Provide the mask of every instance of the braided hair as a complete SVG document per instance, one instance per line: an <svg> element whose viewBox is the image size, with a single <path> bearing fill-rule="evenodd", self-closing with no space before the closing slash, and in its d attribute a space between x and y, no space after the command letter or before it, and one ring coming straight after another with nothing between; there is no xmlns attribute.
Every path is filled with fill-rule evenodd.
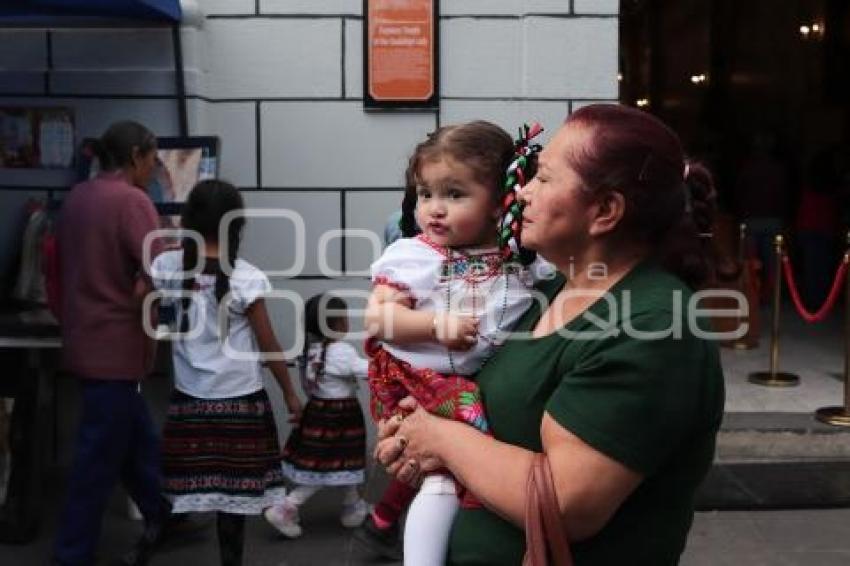
<svg viewBox="0 0 850 566"><path fill-rule="evenodd" d="M219 242L219 230L222 220L227 213L245 208L241 194L232 184L217 180L206 180L197 184L189 194L181 216L181 224L184 229L196 231L207 241ZM192 237L183 240L183 272L189 272L201 261L205 264L210 261L214 262L215 284L215 298L220 302L230 289L229 275L224 273L219 261L200 257L196 241ZM228 224L224 251L231 269L235 265L245 217L237 216ZM189 327L188 312L191 300L188 295L181 298L182 314L180 328L181 332L186 333ZM195 282L193 277L188 277L183 280L183 290L189 292L193 291Z"/></svg>
<svg viewBox="0 0 850 566"><path fill-rule="evenodd" d="M502 213L497 238L502 257L507 261L517 262L528 266L536 260L536 253L522 246L521 239L521 232L522 214L524 206L518 198L519 192L536 174L538 153L543 149L540 145L531 141L544 130L539 123L534 123L530 126L526 124L519 130L519 135L515 142L515 157L507 168L502 199Z"/></svg>
<svg viewBox="0 0 850 566"><path fill-rule="evenodd" d="M320 359L315 369L316 381L324 374L328 346L337 339L333 335L342 330L346 319L347 304L341 298L323 293L312 296L305 305L304 322L304 346L299 362L305 390L309 390L315 384L310 384L307 377L309 350L313 343L319 342L321 346Z"/></svg>

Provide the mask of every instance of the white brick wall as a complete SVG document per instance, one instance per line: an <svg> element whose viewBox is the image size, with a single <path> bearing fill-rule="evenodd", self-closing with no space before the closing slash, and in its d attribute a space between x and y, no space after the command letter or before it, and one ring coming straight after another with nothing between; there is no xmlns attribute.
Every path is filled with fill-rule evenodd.
<svg viewBox="0 0 850 566"><path fill-rule="evenodd" d="M356 98L361 99L363 96L363 74L364 70L363 65L363 20L350 20L345 21L345 98Z"/></svg>
<svg viewBox="0 0 850 566"><path fill-rule="evenodd" d="M441 28L440 78L442 95L448 97L522 97L523 81L521 70L523 49L522 40L522 20L459 18L442 21Z"/></svg>
<svg viewBox="0 0 850 566"><path fill-rule="evenodd" d="M197 0L202 11L208 15L223 15L252 14L255 12L255 0Z"/></svg>
<svg viewBox="0 0 850 566"><path fill-rule="evenodd" d="M600 19L586 18L565 20L533 17L524 21L525 73L526 83L525 94L532 97L571 98L616 98L618 89L617 75L618 65L617 55L618 51L618 23L616 19ZM599 42L599 37L610 37L611 41Z"/></svg>
<svg viewBox="0 0 850 566"><path fill-rule="evenodd" d="M408 155L413 146L435 127L435 120L432 114L410 114L399 120L398 114L364 113L360 102L347 101L343 102L268 102L262 104L262 178L264 187L328 187L351 188L400 187L403 183L403 172Z"/></svg>
<svg viewBox="0 0 850 566"><path fill-rule="evenodd" d="M296 20L254 18L243 20L211 20L207 22L207 95L212 98L314 98L340 97L342 88L341 21L332 19Z"/></svg>
<svg viewBox="0 0 850 566"><path fill-rule="evenodd" d="M570 0L444 0L441 4L442 14L453 16L491 16L495 15L512 16L520 16L533 13L542 13L556 15L565 15L570 13Z"/></svg>
<svg viewBox="0 0 850 566"><path fill-rule="evenodd" d="M573 0L575 12L577 14L619 14L619 0Z"/></svg>
<svg viewBox="0 0 850 566"><path fill-rule="evenodd" d="M492 120L513 134L520 123L537 120L546 127L545 142L571 110L589 101L617 99L618 0L442 0L440 28L440 107L438 111L402 112L365 112L363 108L363 0L197 0L207 17L201 27L182 30L191 134L221 136L221 176L243 187L249 207L295 210L306 222L305 279L273 278L275 288L293 290L305 297L323 289L368 289L368 282L360 276L321 281L316 247L323 232L342 227L372 231L380 240L387 215L401 203L403 172L411 149L438 125L481 118ZM146 124L159 135L178 135L170 31L149 30L52 31L52 51L48 55L46 31L0 31L0 105L68 106L75 109L78 137L97 136L113 121L130 118ZM266 269L283 269L295 259L294 230L286 221L250 220L243 245L244 257ZM61 172L0 172L0 209L20 207L20 192L9 192L8 185L47 188L70 176ZM365 239L332 240L326 262L335 269L366 270L374 252ZM286 346L292 343L295 314L283 304L270 304L279 337ZM48 60L52 60L49 84L44 84Z"/></svg>
<svg viewBox="0 0 850 566"><path fill-rule="evenodd" d="M444 102L441 107L440 120L442 124L448 124L480 119L488 120L504 128L515 137L519 127L524 123L538 122L545 128L539 139L544 143L549 140L552 134L563 122L569 114L569 104L565 102L533 101L482 101L450 100Z"/></svg>
<svg viewBox="0 0 850 566"><path fill-rule="evenodd" d="M260 14L300 14L323 15L362 15L363 0L260 0Z"/></svg>
<svg viewBox="0 0 850 566"><path fill-rule="evenodd" d="M190 135L220 136L221 159L219 165L220 177L242 187L257 187L256 106L255 102L224 103L209 103L195 100L190 104Z"/></svg>
<svg viewBox="0 0 850 566"><path fill-rule="evenodd" d="M336 191L319 192L248 192L245 198L246 208L282 211L280 219L266 218L250 218L247 222L243 245L244 257L262 269L275 272L287 272L297 265L299 255L304 266L298 275L316 276L321 275L318 244L321 237L327 231L341 228L340 197ZM324 249L325 262L332 270L341 271L341 240L335 240ZM301 237L304 245L295 245L298 238L296 223L285 218L290 211L302 219L305 232Z"/></svg>
<svg viewBox="0 0 850 566"><path fill-rule="evenodd" d="M376 259L375 255L374 242L380 243L380 248L383 248L383 232L388 216L397 210L403 197L403 190L378 192L372 191L346 192L345 222L346 229L371 232L376 237L372 241L364 234L356 233L355 237L346 239L346 266L349 273L367 273L372 262Z"/></svg>

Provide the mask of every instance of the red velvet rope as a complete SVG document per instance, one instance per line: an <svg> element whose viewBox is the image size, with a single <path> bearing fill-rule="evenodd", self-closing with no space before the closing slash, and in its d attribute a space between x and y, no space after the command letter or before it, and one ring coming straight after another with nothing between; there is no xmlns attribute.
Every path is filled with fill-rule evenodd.
<svg viewBox="0 0 850 566"><path fill-rule="evenodd" d="M848 263L846 259L841 262L826 300L817 312L813 314L805 308L800 297L795 281L791 264L787 255L783 255L782 260L783 271L790 294L798 313L806 322L811 323L819 322L823 321L835 305L842 287L848 268Z"/></svg>

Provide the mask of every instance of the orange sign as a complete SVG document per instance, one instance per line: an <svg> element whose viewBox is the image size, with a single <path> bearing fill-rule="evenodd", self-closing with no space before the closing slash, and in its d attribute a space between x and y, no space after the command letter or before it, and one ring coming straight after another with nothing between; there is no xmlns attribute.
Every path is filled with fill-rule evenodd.
<svg viewBox="0 0 850 566"><path fill-rule="evenodd" d="M437 97L436 40L437 36L436 7L437 0L366 0L366 61L365 70L367 90L365 98L367 106L436 106Z"/></svg>

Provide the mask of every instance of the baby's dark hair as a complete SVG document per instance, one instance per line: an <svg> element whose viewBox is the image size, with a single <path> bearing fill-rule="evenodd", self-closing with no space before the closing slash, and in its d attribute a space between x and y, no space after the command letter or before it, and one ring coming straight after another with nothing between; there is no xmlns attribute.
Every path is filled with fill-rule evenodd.
<svg viewBox="0 0 850 566"><path fill-rule="evenodd" d="M235 264L245 220L243 216L237 215L227 226L226 242L219 242L219 228L224 217L230 212L244 209L243 199L237 188L226 181L206 180L198 183L190 192L184 206L181 218L182 229L197 231L205 240L218 242L220 246L224 246L231 270ZM200 258L196 241L190 237L183 240L183 271L188 272L197 265ZM219 261L215 260L215 273L216 277L215 292L216 299L220 302L230 287L229 276L223 272ZM188 317L187 313L190 302L189 296L182 299L183 314L181 321L181 332L188 331ZM188 278L183 281L183 291L192 291L195 278Z"/></svg>
<svg viewBox="0 0 850 566"><path fill-rule="evenodd" d="M311 344L315 342L321 342L322 346L318 374L323 373L327 350L327 346L337 338L334 334L341 332L347 319L346 311L348 306L345 301L337 296L322 293L313 296L306 302L304 317L304 345L301 360L302 375L305 375L308 353Z"/></svg>
<svg viewBox="0 0 850 566"><path fill-rule="evenodd" d="M415 217L415 212L417 197L416 192L421 168L424 163L447 157L471 169L475 180L493 189L494 200L498 200L503 183L505 170L514 156L514 144L509 134L498 126L489 122L479 120L457 125L443 126L431 133L425 141L418 144L410 158L405 175L405 191L402 207L401 229L403 237L411 237L418 233Z"/></svg>

